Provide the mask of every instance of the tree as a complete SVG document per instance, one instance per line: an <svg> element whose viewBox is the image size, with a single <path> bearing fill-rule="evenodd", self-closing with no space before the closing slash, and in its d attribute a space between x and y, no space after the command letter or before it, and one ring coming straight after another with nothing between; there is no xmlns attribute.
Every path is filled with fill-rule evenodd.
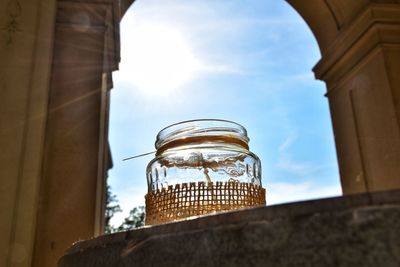
<svg viewBox="0 0 400 267"><path fill-rule="evenodd" d="M117 231L125 231L130 229L139 227L144 226L145 210L144 206L138 206L140 207L135 207L130 211L129 216L125 218L123 223L117 228Z"/></svg>
<svg viewBox="0 0 400 267"><path fill-rule="evenodd" d="M107 184L106 199L105 219L105 233L112 233L118 230L116 229L118 228L114 228L110 223L112 217L117 213L122 211L122 210L119 205L118 202L116 195L113 195L111 191L111 187Z"/></svg>

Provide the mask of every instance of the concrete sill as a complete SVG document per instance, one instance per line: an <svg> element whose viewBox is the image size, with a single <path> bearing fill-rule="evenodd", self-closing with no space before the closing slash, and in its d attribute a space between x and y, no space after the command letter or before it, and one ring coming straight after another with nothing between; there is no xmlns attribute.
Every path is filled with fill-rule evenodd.
<svg viewBox="0 0 400 267"><path fill-rule="evenodd" d="M396 267L400 266L400 190L359 194L342 197L323 199L250 209L202 217L191 220L143 228L102 236L92 239L75 243L59 261L59 267L89 267L156 266L163 267L194 266L210 267L231 266L375 266Z"/></svg>

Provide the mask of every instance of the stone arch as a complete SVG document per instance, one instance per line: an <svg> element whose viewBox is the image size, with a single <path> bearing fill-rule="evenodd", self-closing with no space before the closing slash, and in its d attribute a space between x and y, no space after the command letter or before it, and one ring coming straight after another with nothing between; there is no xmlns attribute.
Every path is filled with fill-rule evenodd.
<svg viewBox="0 0 400 267"><path fill-rule="evenodd" d="M11 0L0 3L6 13L0 19L4 31L0 38L1 71L0 76L0 113L2 125L8 126L0 132L0 142L5 159L0 162L2 199L0 228L2 236L0 243L0 266L54 266L67 247L75 241L101 234L101 218L103 213L104 185L107 170L111 163L107 141L108 90L112 87L111 72L118 68L119 56L119 22L133 0L37 0L28 5L18 0ZM326 82L337 151L342 188L345 194L400 188L400 51L400 0L287 0L309 25L320 47L322 58L314 68L316 77Z"/></svg>
<svg viewBox="0 0 400 267"><path fill-rule="evenodd" d="M327 92L335 137L342 188L345 194L361 192L392 189L400 187L400 179L397 178L400 168L396 162L400 160L400 107L392 97L396 97L399 93L398 83L393 74L388 74L399 66L394 60L397 55L393 48L389 52L387 47L399 42L399 34L395 34L400 28L395 26L399 12L400 0L361 0L357 1L337 0L313 0L309 1L295 0L286 0L300 15L308 25L316 38L322 57L316 64L313 70L316 78L325 82L327 86ZM374 121L364 111L372 113L379 113ZM389 76L379 76L375 70L380 69ZM380 94L378 86L384 85L386 94ZM382 131L372 130L375 124ZM360 91L369 91L368 96ZM395 140L390 145L387 140ZM395 57L389 58L389 53ZM377 94L378 98L373 96Z"/></svg>
<svg viewBox="0 0 400 267"><path fill-rule="evenodd" d="M344 194L369 191L386 190L400 187L400 180L398 176L400 170L398 166L400 146L399 117L400 106L396 102L396 96L399 92L398 80L390 73L400 66L395 60L399 61L399 27L394 25L394 21L398 21L400 2L387 0L382 1L370 0L351 1L339 0L315 0L311 1L287 0L298 11L310 27L318 42L321 51L322 57L314 68L316 78L325 81L331 113L339 164L342 187Z"/></svg>

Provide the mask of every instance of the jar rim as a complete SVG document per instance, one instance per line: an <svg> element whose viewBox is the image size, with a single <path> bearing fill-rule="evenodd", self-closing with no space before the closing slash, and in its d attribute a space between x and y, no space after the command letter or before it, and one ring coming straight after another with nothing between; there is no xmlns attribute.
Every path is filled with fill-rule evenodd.
<svg viewBox="0 0 400 267"><path fill-rule="evenodd" d="M239 140L247 145L249 141L245 127L244 127L238 123L232 121L220 119L196 119L192 120L187 120L172 124L162 129L157 135L155 146L157 150L165 145L174 141L181 140L185 139L189 137L216 137L220 136Z"/></svg>

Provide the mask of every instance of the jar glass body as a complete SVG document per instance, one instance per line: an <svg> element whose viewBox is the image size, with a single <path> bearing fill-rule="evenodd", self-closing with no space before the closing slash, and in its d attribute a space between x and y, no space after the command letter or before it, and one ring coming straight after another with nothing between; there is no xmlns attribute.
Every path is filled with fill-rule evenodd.
<svg viewBox="0 0 400 267"><path fill-rule="evenodd" d="M261 162L255 154L249 151L249 139L245 128L237 123L221 120L195 120L175 124L165 128L158 134L156 144L157 151L156 156L148 165L146 171L148 186L148 193L146 197L146 224L154 224L168 222L185 218L214 212L230 210L261 205L265 205L265 192L261 184Z"/></svg>
<svg viewBox="0 0 400 267"><path fill-rule="evenodd" d="M248 140L247 133L243 126L232 122L220 120L196 120L184 122L170 126L164 129L158 134L156 144L157 152L156 156L148 165L146 171L149 191L160 190L169 186L178 184L196 182L233 182L250 183L261 187L261 163L258 157L248 149Z"/></svg>

